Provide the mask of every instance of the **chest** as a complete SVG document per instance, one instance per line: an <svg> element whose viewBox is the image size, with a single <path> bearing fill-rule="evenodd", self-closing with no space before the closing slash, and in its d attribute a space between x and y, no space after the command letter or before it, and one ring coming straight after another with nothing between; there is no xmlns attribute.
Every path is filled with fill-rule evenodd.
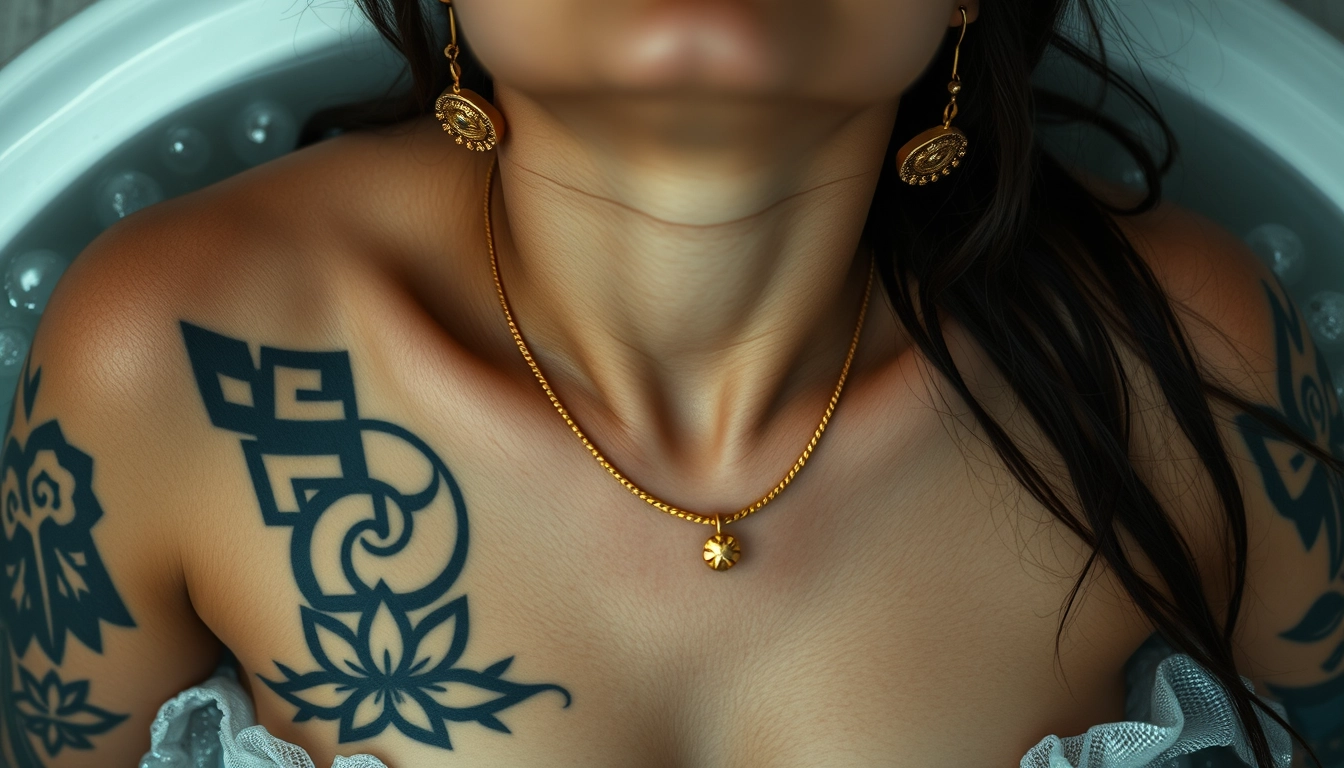
<svg viewBox="0 0 1344 768"><path fill-rule="evenodd" d="M1068 735L1120 717L1122 662L1147 633L1115 590L1097 589L1076 608L1055 664L1055 629L1081 555L1024 495L1003 494L1000 474L974 466L933 413L908 402L881 408L859 391L827 432L827 441L784 495L728 530L741 540L744 558L729 572L710 571L699 554L710 529L667 516L630 494L592 460L544 402L516 400L487 380L463 381L450 402L371 376L357 406L340 411L303 391L327 391L297 359L275 376L277 421L249 445L222 431L206 446L216 489L193 564L198 612L241 660L262 725L327 763L333 754L374 753L393 766L435 764L451 750L478 765L759 765L1010 764L1048 732ZM739 494L750 497L775 478L743 478ZM660 492L675 504L678 488Z"/></svg>

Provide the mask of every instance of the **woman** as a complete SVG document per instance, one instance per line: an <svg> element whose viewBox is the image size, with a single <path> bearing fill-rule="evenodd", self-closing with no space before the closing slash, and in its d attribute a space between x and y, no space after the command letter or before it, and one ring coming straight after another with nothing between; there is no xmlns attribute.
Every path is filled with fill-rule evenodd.
<svg viewBox="0 0 1344 768"><path fill-rule="evenodd" d="M1279 717L1239 683L1244 673L1268 700L1338 685L1335 628L1315 614L1340 568L1336 401L1287 298L1249 253L1209 222L1146 197L1126 213L1123 192L1068 172L1034 146L1028 77L1060 17L1057 3L914 0L752 3L457 0L462 32L493 79L493 136L441 109L460 144L431 116L331 140L127 220L98 240L69 271L50 301L13 408L5 457L5 761L20 766L128 765L147 749L153 717L163 765L174 742L227 751L229 765L329 765L337 755L369 754L350 765L770 765L1009 765L1045 739L1124 719L1122 664L1157 629L1186 657L1210 712L1245 729L1237 744L1264 767L1284 758ZM369 0L367 11L408 54L422 111L453 79L417 3ZM965 131L922 184L901 181L902 147L931 126ZM226 674L203 687L225 647L236 657L237 685ZM1066 100L1038 95L1038 107L1089 116ZM213 699L230 712L221 726L199 704Z"/></svg>

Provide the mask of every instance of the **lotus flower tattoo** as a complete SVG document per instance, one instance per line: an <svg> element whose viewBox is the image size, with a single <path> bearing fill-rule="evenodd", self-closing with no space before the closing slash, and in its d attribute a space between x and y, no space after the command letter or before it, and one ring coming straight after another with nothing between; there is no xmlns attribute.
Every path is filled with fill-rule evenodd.
<svg viewBox="0 0 1344 768"><path fill-rule="evenodd" d="M53 669L40 681L23 667L19 667L22 690L15 696L14 705L22 716L25 727L38 736L47 754L52 757L59 755L63 748L93 749L88 737L106 732L126 719L126 715L114 714L86 703L90 683L82 680L64 683Z"/></svg>
<svg viewBox="0 0 1344 768"><path fill-rule="evenodd" d="M90 532L103 513L92 489L93 459L68 443L57 420L50 420L29 429L25 443L10 436L0 457L0 614L0 714L16 768L41 768L38 746L53 758L67 748L87 750L94 746L89 737L102 734L128 718L88 704L89 680L64 681L54 668L40 678L21 662L34 640L54 666L62 664L69 635L98 654L102 652L101 622L129 628L136 626L108 576ZM41 368L32 373L26 360L20 390L23 420L30 423L41 380ZM18 397L11 402L5 432L10 435L18 409ZM26 731L33 739L20 738Z"/></svg>
<svg viewBox="0 0 1344 768"><path fill-rule="evenodd" d="M541 692L555 691L569 707L571 695L559 685L518 683L504 679L512 656L479 671L459 666L469 635L467 595L451 593L465 563L470 539L462 492L442 459L419 437L394 423L358 417L349 357L346 352L310 352L261 347L259 367L244 342L183 322L183 336L205 406L215 426L248 436L240 442L266 525L291 528L290 549L294 578L306 603L299 612L312 663L299 670L276 661L280 680L261 676L268 687L298 709L293 719L338 721L340 742L371 738L391 727L420 742L451 750L447 722L473 722L507 734L500 712Z"/></svg>
<svg viewBox="0 0 1344 768"><path fill-rule="evenodd" d="M301 610L306 637L321 670L300 675L280 664L285 682L266 681L275 691L300 709L296 719L339 719L341 742L359 740L378 734L389 724L418 741L450 746L445 721L473 721L502 732L511 732L494 714L546 689L558 691L569 701L568 693L556 685L522 685L501 679L513 659L509 657L482 672L454 667L467 642L467 608L464 596L431 613L413 628L405 613L392 610L387 601L392 596L382 584L375 590L380 602L372 614L363 616L356 632L330 616L305 608Z"/></svg>

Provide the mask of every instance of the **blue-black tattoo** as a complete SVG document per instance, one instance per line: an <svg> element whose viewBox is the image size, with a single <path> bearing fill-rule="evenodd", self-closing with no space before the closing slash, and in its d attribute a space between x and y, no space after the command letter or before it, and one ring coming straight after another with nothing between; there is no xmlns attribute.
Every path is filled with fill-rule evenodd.
<svg viewBox="0 0 1344 768"><path fill-rule="evenodd" d="M67 630L86 646L101 653L100 621L124 627L135 626L103 566L90 532L103 513L92 489L92 458L67 442L57 421L51 419L31 429L25 445L10 436L0 466L3 479L0 489L5 545L0 561L3 565L4 591L3 614L16 655L23 655L33 638L57 666L63 661ZM32 378L24 376L23 393L25 415L30 417L40 381L40 368Z"/></svg>
<svg viewBox="0 0 1344 768"><path fill-rule="evenodd" d="M1344 670L1344 639L1336 635L1344 619L1344 506L1344 479L1250 414L1237 415L1238 428L1258 466L1266 492L1278 513L1293 523L1307 552L1320 544L1326 548L1329 587L1313 603L1297 623L1280 633L1281 638L1301 644L1336 643L1320 666L1325 673L1337 673L1320 684L1298 687L1270 685L1269 689L1285 706L1295 727L1300 729L1327 766L1344 765ZM1279 409L1259 405L1261 412L1282 421L1309 441L1326 443L1332 456L1344 459L1344 418L1323 356L1318 353L1308 360L1307 339L1296 308L1265 281L1264 288L1272 314L1275 337Z"/></svg>
<svg viewBox="0 0 1344 768"><path fill-rule="evenodd" d="M18 768L40 768L41 764L29 739L30 733L52 758L66 748L93 749L88 737L104 733L127 718L88 704L88 680L63 681L53 668L39 678L20 662L34 641L55 667L64 661L67 633L95 652L102 653L101 622L129 628L136 626L112 583L90 533L104 512L92 490L93 462L90 456L67 442L57 420L49 420L29 430L25 444L9 436L0 463L0 515L4 536L0 559L0 616L4 624L0 639L0 696L4 697L3 727ZM30 420L41 382L41 369L30 373L31 357L25 364L21 385L10 407L5 432L8 436L15 420L17 401L21 396L25 421Z"/></svg>
<svg viewBox="0 0 1344 768"><path fill-rule="evenodd" d="M498 713L543 691L557 691L569 707L570 694L559 685L515 683L504 678L512 656L478 671L456 665L467 645L469 626L466 594L449 594L465 563L469 539L464 499L453 476L438 455L420 437L393 423L359 417L347 351L313 352L261 347L258 368L246 343L182 321L182 333L201 396L213 425L250 437L240 442L266 525L291 528L290 557L296 583L306 603L299 611L306 642L316 667L301 672L276 661L280 679L260 678L275 692L297 708L294 720L338 720L341 743L374 737L390 726L417 741L451 750L447 722L472 722L507 733ZM447 532L449 545L426 547L424 541Z"/></svg>
<svg viewBox="0 0 1344 768"><path fill-rule="evenodd" d="M38 736L47 754L55 758L66 745L76 749L93 749L88 737L106 732L127 718L88 704L86 700L89 689L89 682L82 680L63 683L55 670L50 670L41 681L19 665L21 691L15 696L14 704L21 714L26 728Z"/></svg>

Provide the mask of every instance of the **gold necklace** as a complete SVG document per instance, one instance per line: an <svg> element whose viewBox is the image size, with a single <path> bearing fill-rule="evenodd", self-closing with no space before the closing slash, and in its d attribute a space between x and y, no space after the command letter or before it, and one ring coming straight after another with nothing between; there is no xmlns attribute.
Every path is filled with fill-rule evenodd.
<svg viewBox="0 0 1344 768"><path fill-rule="evenodd" d="M557 411L598 463L624 487L645 502L666 513L691 522L715 526L716 532L704 544L703 558L707 565L717 571L727 570L739 560L742 551L735 537L723 533L723 526L737 521L759 510L780 494L801 470L817 445L835 409L847 378L863 326L875 271L875 262L871 261L857 324L838 382L819 424L807 446L787 474L766 494L752 504L726 517L720 514L704 515L684 510L662 501L637 486L616 469L601 453L579 427L550 386L524 341L507 302L500 277L491 224L491 195L494 167L493 163L487 174L485 189L484 214L486 237L494 280L500 302L513 338L521 354Z"/></svg>

